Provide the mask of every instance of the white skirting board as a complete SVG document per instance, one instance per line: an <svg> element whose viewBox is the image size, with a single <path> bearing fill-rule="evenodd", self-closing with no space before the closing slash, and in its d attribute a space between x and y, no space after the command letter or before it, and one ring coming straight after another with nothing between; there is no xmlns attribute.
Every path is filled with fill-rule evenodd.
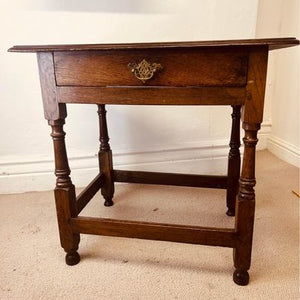
<svg viewBox="0 0 300 300"><path fill-rule="evenodd" d="M227 173L227 160L229 148L227 139L208 141L195 143L190 147L145 152L141 153L114 153L113 158L114 168L117 169L165 172L190 173L198 174L219 175ZM40 160L15 160L13 162L3 161L0 165L0 194L15 193L50 190L55 186L54 163L52 159ZM98 164L97 155L93 154L79 157L70 157L69 162L71 170L71 178L76 187L85 187L98 173ZM269 126L267 125L260 130L259 138L258 149L265 149L267 144L267 137L269 133Z"/></svg>
<svg viewBox="0 0 300 300"><path fill-rule="evenodd" d="M299 168L300 168L300 148L296 147L282 139L279 138L273 135L268 136L267 146L268 150L281 159Z"/></svg>

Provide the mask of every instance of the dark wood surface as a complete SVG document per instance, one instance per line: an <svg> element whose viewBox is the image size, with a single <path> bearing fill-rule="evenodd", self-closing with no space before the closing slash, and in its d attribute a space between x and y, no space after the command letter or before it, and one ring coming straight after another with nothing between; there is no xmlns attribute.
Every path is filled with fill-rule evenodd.
<svg viewBox="0 0 300 300"><path fill-rule="evenodd" d="M206 47L231 46L244 46L248 48L252 46L262 45L266 45L269 51L270 50L288 47L298 45L299 41L293 37L289 37L285 38L277 38L255 39L226 40L198 41L174 42L143 43L133 43L111 44L80 44L58 45L20 45L11 47L8 51L13 52L38 52L61 51L75 51L98 50L130 49L171 48L183 48Z"/></svg>
<svg viewBox="0 0 300 300"><path fill-rule="evenodd" d="M101 194L105 200L104 205L107 206L112 206L113 204L112 197L113 199L114 192L113 169L112 152L110 148L108 132L107 124L106 115L105 105L101 104L103 105L98 105L99 129L100 133L99 137L100 145L98 155L99 166L99 170L105 177L104 183L101 188Z"/></svg>
<svg viewBox="0 0 300 300"><path fill-rule="evenodd" d="M228 212L227 210L227 215L231 216L235 216L236 197L238 192L238 182L240 175L240 153L239 149L240 145L240 130L241 106L232 106L233 111L231 117L232 115L232 124L230 141L229 145L230 149L228 157L228 165L227 172L228 170L227 190L226 197Z"/></svg>
<svg viewBox="0 0 300 300"><path fill-rule="evenodd" d="M95 195L98 191L104 184L105 180L105 176L103 173L99 173L83 191L77 196L76 201L77 210L78 214L80 213L89 202Z"/></svg>
<svg viewBox="0 0 300 300"><path fill-rule="evenodd" d="M207 87L195 88L185 87L179 88L167 87L165 88L159 87L80 87L57 87L58 100L60 103L111 104L142 105L242 105L245 100L245 96L246 92L244 88L240 87L228 87L224 88L220 87Z"/></svg>
<svg viewBox="0 0 300 300"><path fill-rule="evenodd" d="M109 236L114 236L136 238L157 240L206 245L229 247L235 247L236 241L236 233L234 229L215 228L192 226L160 223L140 222L134 221L118 220L90 217L79 217L77 218L71 218L70 224L74 232Z"/></svg>
<svg viewBox="0 0 300 300"><path fill-rule="evenodd" d="M267 74L268 54L268 50L264 47L257 47L250 52L249 59L249 64L247 78L248 78L246 88L246 97L242 115L243 122L249 123L260 124L263 120L264 97L265 93L265 83Z"/></svg>
<svg viewBox="0 0 300 300"><path fill-rule="evenodd" d="M233 247L234 253L234 282L240 285L246 285L250 281L248 272L251 263L252 241L255 210L255 148L257 141L257 134L263 119L264 98L269 50L299 45L299 41L294 38L272 39L163 43L80 45L27 46L14 46L8 50L12 52L38 52L38 61L45 117L51 126L55 157L55 173L57 178L55 190L55 196L57 215L61 244L66 253L66 264L73 265L79 262L78 246L81 233L161 240L217 246ZM142 105L146 104L165 105L233 105L233 111L227 176L211 176L113 170L112 152L110 148L105 104L119 104ZM84 217L77 216L100 188L105 201L105 206L113 205L114 182L127 182L220 188L227 188L227 214L231 216L235 215L235 229L201 227L170 224L140 222ZM99 162L99 174L76 199L75 188L71 180L63 129L63 125L67 116L66 103L98 104L98 108L100 135ZM150 63L160 63L164 68L157 73L145 84L137 79L128 67L128 63L138 63L142 59L147 59ZM240 176L240 109L243 129L245 133L243 162Z"/></svg>
<svg viewBox="0 0 300 300"><path fill-rule="evenodd" d="M75 188L70 177L70 172L65 143L65 134L63 130L64 119L57 120L49 120L49 124L52 128L51 136L53 140L55 159L55 174L57 178L54 192L57 216L61 245L64 249L66 253L66 263L69 265L73 265L79 262L80 258L77 252L80 239L80 235L74 232L71 227L69 221L71 217L77 217L78 214L76 204Z"/></svg>
<svg viewBox="0 0 300 300"><path fill-rule="evenodd" d="M45 119L50 120L54 120L63 119L67 116L66 107L65 105L60 105L57 97L56 86L56 82L54 66L53 61L53 54L48 52L47 53L41 52L42 53L37 53L40 81L43 102Z"/></svg>
<svg viewBox="0 0 300 300"><path fill-rule="evenodd" d="M249 276L248 271L251 264L252 243L255 208L255 194L254 187L256 183L255 174L255 148L258 140L257 133L263 120L263 114L265 90L268 58L268 52L266 47L257 47L250 52L249 56L249 60L246 91L247 92L242 115L243 128L246 134L243 139L244 145L244 151L241 175L239 181L239 191L236 206L236 212L235 227L240 236L239 241L234 249L234 261L235 271L233 277L234 282L240 285L247 285L249 281Z"/></svg>
<svg viewBox="0 0 300 300"><path fill-rule="evenodd" d="M54 59L56 74L57 86L100 86L169 86L173 87L180 86L244 86L246 83L246 75L248 60L248 52L245 48L237 49L233 52L230 47L220 47L211 49L207 48L173 49L148 49L124 51L125 50L105 51L90 51L62 52L54 53ZM155 73L152 79L144 83L133 75L129 66L130 63L139 63L144 59L150 63L160 63L163 69Z"/></svg>
<svg viewBox="0 0 300 300"><path fill-rule="evenodd" d="M117 170L113 170L113 177L115 182L123 182L140 183L147 184L170 185L181 186L200 187L211 188L226 189L227 185L227 176L218 176L183 174L170 173L148 172L135 171Z"/></svg>

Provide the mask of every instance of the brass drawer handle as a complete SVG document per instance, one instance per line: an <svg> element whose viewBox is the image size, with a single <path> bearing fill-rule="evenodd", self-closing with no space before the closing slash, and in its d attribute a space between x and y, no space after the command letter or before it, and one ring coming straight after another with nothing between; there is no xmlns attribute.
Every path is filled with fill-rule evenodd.
<svg viewBox="0 0 300 300"><path fill-rule="evenodd" d="M155 72L162 69L162 65L158 63L149 63L144 59L138 64L134 63L130 63L129 62L128 67L131 68L131 72L135 75L136 78L140 80L144 83L153 77Z"/></svg>

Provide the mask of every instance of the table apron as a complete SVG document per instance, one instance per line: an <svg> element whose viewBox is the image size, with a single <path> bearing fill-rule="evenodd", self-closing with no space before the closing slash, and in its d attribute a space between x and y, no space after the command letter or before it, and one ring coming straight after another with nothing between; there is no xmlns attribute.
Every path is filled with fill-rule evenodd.
<svg viewBox="0 0 300 300"><path fill-rule="evenodd" d="M155 105L243 105L245 101L245 96L246 92L244 87L187 87L183 88L175 87L78 87L63 86L57 87L58 103L64 103L111 104Z"/></svg>

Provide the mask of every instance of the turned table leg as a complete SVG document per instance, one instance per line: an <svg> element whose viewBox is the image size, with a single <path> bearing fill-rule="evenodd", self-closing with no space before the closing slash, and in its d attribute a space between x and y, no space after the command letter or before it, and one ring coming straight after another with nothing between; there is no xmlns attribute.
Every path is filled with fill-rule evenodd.
<svg viewBox="0 0 300 300"><path fill-rule="evenodd" d="M57 177L55 191L54 189L56 207L59 230L61 245L64 249L66 253L66 263L69 265L75 265L80 261L80 257L77 251L80 239L80 235L73 232L69 223L70 217L77 217L76 203L75 188L71 181L67 155L65 144L65 134L63 130L64 119L59 119L57 120L50 120L49 124L52 128L51 136L52 136L54 146L55 164L55 174Z"/></svg>
<svg viewBox="0 0 300 300"><path fill-rule="evenodd" d="M112 200L114 193L114 185L112 173L113 169L112 156L112 152L110 148L106 117L105 105L101 104L103 105L98 105L99 124L100 130L100 148L98 153L100 173L105 174L105 180L104 184L101 189L101 193L105 200L104 205L107 206L112 206L113 202Z"/></svg>
<svg viewBox="0 0 300 300"><path fill-rule="evenodd" d="M243 161L242 172L239 183L239 192L236 210L236 219L235 228L239 237L234 251L234 265L236 269L233 276L234 282L240 285L247 285L249 281L249 275L247 271L250 267L254 219L255 207L255 196L254 187L256 183L255 178L255 149L257 142L257 132L260 128L260 124L253 124L243 123L243 127L245 131L244 144L245 147Z"/></svg>
<svg viewBox="0 0 300 300"><path fill-rule="evenodd" d="M238 184L240 173L240 153L239 149L240 145L240 121L241 113L240 115L241 106L232 106L233 110L232 115L232 125L230 143L230 150L228 158L228 170L227 193L226 197L227 203L227 207L228 209L226 213L229 216L234 216L235 212L236 198L238 190Z"/></svg>

